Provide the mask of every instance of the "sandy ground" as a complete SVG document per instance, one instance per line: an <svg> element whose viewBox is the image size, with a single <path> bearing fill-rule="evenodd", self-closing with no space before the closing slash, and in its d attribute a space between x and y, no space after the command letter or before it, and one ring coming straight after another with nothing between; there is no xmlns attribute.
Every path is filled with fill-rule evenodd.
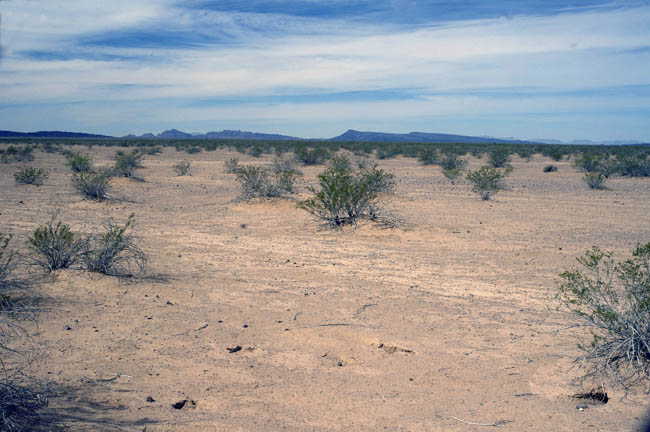
<svg viewBox="0 0 650 432"><path fill-rule="evenodd" d="M223 150L189 155L167 148L163 154L145 157L144 182L116 179L113 192L124 199L100 203L82 200L70 186L70 176L62 155L37 152L34 165L48 169L50 176L42 187L19 185L12 179L18 164L0 164L0 231L14 233L20 246L35 227L47 221L55 207L62 210L60 218L78 232L98 230L109 216L121 222L135 211L137 235L154 271L169 277L168 281L127 282L74 270L57 271L41 284L49 312L40 315L38 327L29 329L46 354L30 368L34 375L51 383L50 412L59 414L73 430L194 431L476 431L496 428L503 431L634 431L650 406L648 395L634 389L627 394L608 386L609 403L580 410L571 395L589 389L571 384L580 371L572 367L581 333L571 316L557 309L554 299L560 272L573 266L586 249L595 244L625 257L640 242L650 242L650 179L613 178L609 190L589 191L569 161L558 162L558 173L541 172L550 161L537 154L530 163L515 157L507 188L489 201L481 201L463 180L453 187L435 167L422 167L413 158L379 161L381 167L395 173L398 183L391 205L407 223L405 229L387 229L366 225L340 231L327 230L290 200L237 204L238 186L233 175L225 173L223 162L231 157L258 164L271 163L271 155L256 159ZM98 164L108 164L117 148L93 148L89 153ZM177 177L171 167L182 158L192 162L192 176ZM323 166L305 168L299 198ZM181 410L171 405L188 399ZM470 169L483 162L471 159Z"/></svg>

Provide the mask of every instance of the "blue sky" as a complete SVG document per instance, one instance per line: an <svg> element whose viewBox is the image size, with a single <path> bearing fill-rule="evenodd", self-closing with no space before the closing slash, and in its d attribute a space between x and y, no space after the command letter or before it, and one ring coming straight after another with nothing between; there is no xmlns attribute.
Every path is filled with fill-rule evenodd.
<svg viewBox="0 0 650 432"><path fill-rule="evenodd" d="M581 0L462 0L371 0L270 0L266 1L172 0L8 0L0 1L2 57L0 61L0 129L26 131L58 129L121 135L175 128L192 132L237 129L311 137L331 137L351 129L404 133L415 131L497 136L501 137L610 140L627 139L650 141L650 0L609 1Z"/></svg>

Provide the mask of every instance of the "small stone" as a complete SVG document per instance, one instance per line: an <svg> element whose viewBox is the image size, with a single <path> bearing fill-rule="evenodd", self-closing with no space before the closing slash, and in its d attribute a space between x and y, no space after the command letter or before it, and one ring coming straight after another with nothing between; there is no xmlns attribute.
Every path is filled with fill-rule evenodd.
<svg viewBox="0 0 650 432"><path fill-rule="evenodd" d="M65 330L69 331L73 329L68 325L66 325L65 328Z"/></svg>
<svg viewBox="0 0 650 432"><path fill-rule="evenodd" d="M576 409L581 410L581 411L589 408L589 405L584 403L581 403L576 405Z"/></svg>
<svg viewBox="0 0 650 432"><path fill-rule="evenodd" d="M146 401L150 403L155 402L155 400L150 396L149 395L146 399Z"/></svg>

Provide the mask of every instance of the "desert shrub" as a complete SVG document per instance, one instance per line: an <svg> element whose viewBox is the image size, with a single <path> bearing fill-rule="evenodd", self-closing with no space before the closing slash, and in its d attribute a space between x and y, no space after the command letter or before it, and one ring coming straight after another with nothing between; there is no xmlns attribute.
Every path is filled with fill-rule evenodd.
<svg viewBox="0 0 650 432"><path fill-rule="evenodd" d="M10 145L6 150L0 150L0 160L5 163L16 162L24 162L33 161L34 158L33 153L34 147L27 145L20 147Z"/></svg>
<svg viewBox="0 0 650 432"><path fill-rule="evenodd" d="M592 189L605 189L605 185L606 177L600 172L595 171L593 172L587 172L583 177L583 181Z"/></svg>
<svg viewBox="0 0 650 432"><path fill-rule="evenodd" d="M509 149L505 147L497 147L493 149L488 153L488 161L491 166L495 168L500 168L505 167L510 160L510 155L511 153Z"/></svg>
<svg viewBox="0 0 650 432"><path fill-rule="evenodd" d="M419 152L418 157L418 161L424 165L433 165L438 163L438 154L436 150L434 149L426 149Z"/></svg>
<svg viewBox="0 0 650 432"><path fill-rule="evenodd" d="M613 260L611 253L606 253L595 247L577 260L583 268L566 271L561 274L563 281L559 288L558 298L563 306L575 315L581 323L590 329L593 338L590 343L579 346L587 353L577 359L586 370L586 374L582 379L589 377L611 376L616 383L626 386L642 381L650 385L650 243L635 248L630 259L618 263Z"/></svg>
<svg viewBox="0 0 650 432"><path fill-rule="evenodd" d="M441 166L443 175L454 185L456 180L461 175L461 171L466 167L467 161L459 158L455 153L447 152L442 154L438 162Z"/></svg>
<svg viewBox="0 0 650 432"><path fill-rule="evenodd" d="M58 145L55 145L49 142L47 142L42 144L41 145L41 149L43 152L50 153L55 153L59 151L59 149Z"/></svg>
<svg viewBox="0 0 650 432"><path fill-rule="evenodd" d="M16 376L5 376L0 379L0 430L10 432L28 432L38 430L58 430L50 428L55 426L51 420L47 420L37 413L48 405L46 397L41 393L34 391L20 383Z"/></svg>
<svg viewBox="0 0 650 432"><path fill-rule="evenodd" d="M143 151L144 154L149 155L154 155L159 154L163 152L163 149L159 146L153 146L149 147L145 147Z"/></svg>
<svg viewBox="0 0 650 432"><path fill-rule="evenodd" d="M92 170L92 163L91 158L87 155L75 152L71 152L66 155L66 163L70 168L74 172L78 173L83 172L88 172Z"/></svg>
<svg viewBox="0 0 650 432"><path fill-rule="evenodd" d="M599 170L601 165L605 158L604 155L597 153L583 153L577 156L576 156L573 163L576 168L583 171L590 172L594 172Z"/></svg>
<svg viewBox="0 0 650 432"><path fill-rule="evenodd" d="M395 157L399 154L399 149L396 147L390 146L392 147L384 147L377 149L376 154L377 159L381 160L394 158Z"/></svg>
<svg viewBox="0 0 650 432"><path fill-rule="evenodd" d="M261 144L257 144L250 147L247 152L249 156L256 157L260 157L264 152L264 148Z"/></svg>
<svg viewBox="0 0 650 432"><path fill-rule="evenodd" d="M531 160L534 153L533 149L527 147L525 148L518 149L516 153L523 159L526 159L527 163Z"/></svg>
<svg viewBox="0 0 650 432"><path fill-rule="evenodd" d="M562 151L558 148L554 148L547 152L547 156L551 158L552 160L556 162L561 161L564 155Z"/></svg>
<svg viewBox="0 0 650 432"><path fill-rule="evenodd" d="M322 147L317 147L315 148L301 148L295 151L295 155L297 159L305 165L318 165L322 164L326 161L331 158L331 154L326 148Z"/></svg>
<svg viewBox="0 0 650 432"><path fill-rule="evenodd" d="M328 167L332 168L336 170L341 170L348 171L352 169L352 162L347 156L343 155L334 155L328 162Z"/></svg>
<svg viewBox="0 0 650 432"><path fill-rule="evenodd" d="M112 170L103 170L96 172L82 172L73 174L71 181L74 188L86 198L93 199L99 201L105 200L107 198L110 187L110 179L112 175Z"/></svg>
<svg viewBox="0 0 650 432"><path fill-rule="evenodd" d="M551 164L544 166L543 171L544 173L555 172L558 170L557 166Z"/></svg>
<svg viewBox="0 0 650 432"><path fill-rule="evenodd" d="M490 197L502 189L501 181L505 175L501 171L493 167L484 166L479 169L474 171L470 171L465 177L473 184L472 191L476 193L484 200L489 200Z"/></svg>
<svg viewBox="0 0 650 432"><path fill-rule="evenodd" d="M639 177L646 177L650 176L650 160L647 154L640 154L638 155L621 155L617 156L617 167L620 174L624 176Z"/></svg>
<svg viewBox="0 0 650 432"><path fill-rule="evenodd" d="M174 166L174 169L178 176L183 176L188 174L190 170L191 166L190 162L186 160L185 160L177 162Z"/></svg>
<svg viewBox="0 0 650 432"><path fill-rule="evenodd" d="M113 175L120 177L134 177L135 170L143 167L141 162L143 154L134 149L129 154L119 150L114 157L115 163L113 169Z"/></svg>
<svg viewBox="0 0 650 432"><path fill-rule="evenodd" d="M82 255L86 270L114 276L129 277L145 272L147 266L147 258L145 254L136 244L132 233L134 221L133 212L128 218L125 224L121 226L109 220L105 227L106 231L102 236L91 236L87 239Z"/></svg>
<svg viewBox="0 0 650 432"><path fill-rule="evenodd" d="M228 173L234 174L239 168L239 160L236 158L232 158L224 162L227 174Z"/></svg>
<svg viewBox="0 0 650 432"><path fill-rule="evenodd" d="M15 286L16 280L13 274L16 266L15 259L15 251L8 249L9 243L12 239L12 235L5 235L4 233L0 233L0 300L4 299L6 290Z"/></svg>
<svg viewBox="0 0 650 432"><path fill-rule="evenodd" d="M56 222L56 213L48 223L37 228L27 242L35 255L34 262L48 271L67 268L74 264L77 260L84 245L84 241L71 231L69 226L60 222Z"/></svg>
<svg viewBox="0 0 650 432"><path fill-rule="evenodd" d="M39 186L43 184L45 179L47 178L48 174L45 170L39 168L29 167L24 167L14 174L15 182L22 184L29 184Z"/></svg>
<svg viewBox="0 0 650 432"><path fill-rule="evenodd" d="M239 167L235 173L240 184L240 199L245 200L249 200L255 198L277 198L285 196L293 191L296 174L292 172L282 172L276 173L264 167L258 167L249 165Z"/></svg>
<svg viewBox="0 0 650 432"><path fill-rule="evenodd" d="M200 153L202 150L202 148L197 146L192 146L185 149L185 152L189 154L193 154Z"/></svg>
<svg viewBox="0 0 650 432"><path fill-rule="evenodd" d="M314 196L308 199L299 202L298 206L332 226L341 226L351 224L356 224L358 219L371 216L371 212L380 192L389 184L394 184L393 176L373 167L369 169L354 172L350 169L343 169L331 166L318 176L320 189L310 188Z"/></svg>

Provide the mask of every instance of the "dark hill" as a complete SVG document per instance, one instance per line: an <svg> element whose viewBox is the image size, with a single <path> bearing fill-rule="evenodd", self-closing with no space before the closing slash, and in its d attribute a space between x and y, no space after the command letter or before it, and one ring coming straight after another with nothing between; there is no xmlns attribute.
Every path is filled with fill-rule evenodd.
<svg viewBox="0 0 650 432"><path fill-rule="evenodd" d="M341 135L330 139L332 141L380 142L407 142L424 143L428 142L443 143L497 143L501 144L524 143L526 141L501 139L495 138L469 136L449 134L413 132L406 134L402 134L358 131L350 129Z"/></svg>

